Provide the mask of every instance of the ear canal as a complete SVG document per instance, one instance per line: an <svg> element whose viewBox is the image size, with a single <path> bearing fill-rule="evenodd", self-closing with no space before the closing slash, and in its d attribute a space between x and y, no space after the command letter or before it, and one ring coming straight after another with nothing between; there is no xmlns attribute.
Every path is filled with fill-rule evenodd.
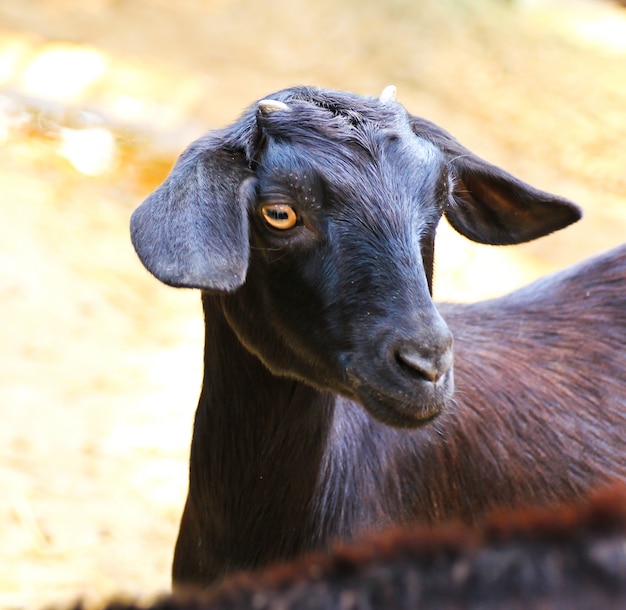
<svg viewBox="0 0 626 610"><path fill-rule="evenodd" d="M209 135L195 142L182 154L165 182L136 209L131 218L131 239L137 253L145 267L161 281L172 286L231 292L244 282L248 266L249 242L246 202L250 181L245 155L225 148L217 136Z"/></svg>
<svg viewBox="0 0 626 610"><path fill-rule="evenodd" d="M535 188L516 178L499 168L491 169L483 161L478 168L469 159L465 159L454 168L457 175L457 185L453 195L453 202L448 208L445 214L452 227L460 233L476 242L495 245L509 245L530 241L564 228L580 219L582 215L580 208L566 199Z"/></svg>
<svg viewBox="0 0 626 610"><path fill-rule="evenodd" d="M416 135L429 141L444 153L455 180L452 195L452 201L445 214L452 227L460 233L476 242L495 245L517 244L535 239L566 227L581 218L582 212L578 206L566 199L538 189L520 180L502 169L483 160L464 147L447 132L433 123L417 117L411 117L411 127Z"/></svg>

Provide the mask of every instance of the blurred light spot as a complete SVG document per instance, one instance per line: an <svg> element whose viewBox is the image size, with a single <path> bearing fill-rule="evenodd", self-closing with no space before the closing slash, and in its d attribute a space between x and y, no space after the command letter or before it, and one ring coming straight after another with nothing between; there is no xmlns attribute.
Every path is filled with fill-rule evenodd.
<svg viewBox="0 0 626 610"><path fill-rule="evenodd" d="M13 35L3 32L0 38L0 83L4 85L20 70L25 60L30 53L30 45L28 40L24 37Z"/></svg>
<svg viewBox="0 0 626 610"><path fill-rule="evenodd" d="M626 52L626 18L610 14L601 14L594 18L579 21L573 25L573 29L579 38L587 42L618 52Z"/></svg>
<svg viewBox="0 0 626 610"><path fill-rule="evenodd" d="M517 0L517 6L537 18L553 32L559 32L578 44L615 53L626 53L626 17L622 8L603 2L596 2L589 0Z"/></svg>
<svg viewBox="0 0 626 610"><path fill-rule="evenodd" d="M22 79L26 90L31 94L70 101L78 97L104 74L107 66L107 61L103 54L93 48L65 43L54 43L46 46L35 58L24 72Z"/></svg>
<svg viewBox="0 0 626 610"><path fill-rule="evenodd" d="M117 147L114 135L109 130L99 127L83 129L62 129L59 152L80 172L85 175L94 176L102 174L112 169L117 157Z"/></svg>

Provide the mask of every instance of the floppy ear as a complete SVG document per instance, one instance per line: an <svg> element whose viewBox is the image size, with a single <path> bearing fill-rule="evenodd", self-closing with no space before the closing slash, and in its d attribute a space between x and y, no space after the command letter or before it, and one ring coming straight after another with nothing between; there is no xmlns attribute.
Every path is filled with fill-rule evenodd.
<svg viewBox="0 0 626 610"><path fill-rule="evenodd" d="M173 286L225 291L232 291L244 282L248 266L249 248L248 221L246 206L253 182L244 151L226 147L217 133L212 133L191 144L178 160L165 182L136 209L131 218L131 239L138 256L147 269L161 281Z"/></svg>
<svg viewBox="0 0 626 610"><path fill-rule="evenodd" d="M410 121L414 133L432 143L444 152L455 180L452 197L454 201L445 212L448 222L461 234L476 242L497 245L514 244L529 241L563 228L580 219L582 215L580 208L568 200L537 189L516 178L507 172L483 160L464 147L446 131L425 119L411 116Z"/></svg>

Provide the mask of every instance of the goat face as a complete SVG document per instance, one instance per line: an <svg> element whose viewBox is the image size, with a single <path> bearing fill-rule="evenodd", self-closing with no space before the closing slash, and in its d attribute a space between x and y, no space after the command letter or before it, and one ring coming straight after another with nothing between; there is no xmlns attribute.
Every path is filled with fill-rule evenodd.
<svg viewBox="0 0 626 610"><path fill-rule="evenodd" d="M437 126L407 114L399 103L300 87L275 94L276 101L253 106L236 125L198 140L183 154L167 181L134 213L131 228L136 251L148 269L167 284L202 288L207 298L219 297L226 319L241 342L275 374L297 378L320 389L333 391L360 402L374 417L390 425L412 427L426 423L440 412L452 394L452 337L431 299L434 232L443 212L455 228L472 239L487 243L521 243L565 226L580 217L578 209L569 202L537 190L473 155Z"/></svg>
<svg viewBox="0 0 626 610"><path fill-rule="evenodd" d="M357 400L383 421L398 425L414 425L435 416L452 393L452 337L430 298L429 287L432 275L432 250L435 227L448 200L448 175L444 156L433 144L415 137L406 118L398 120L397 112L382 108L376 122L353 125L310 103L293 101L289 110L258 117L264 140L256 154L256 173L246 191L251 218L251 252L246 283L232 296L224 299L226 315L243 343L275 373L294 376L325 390L330 389Z"/></svg>

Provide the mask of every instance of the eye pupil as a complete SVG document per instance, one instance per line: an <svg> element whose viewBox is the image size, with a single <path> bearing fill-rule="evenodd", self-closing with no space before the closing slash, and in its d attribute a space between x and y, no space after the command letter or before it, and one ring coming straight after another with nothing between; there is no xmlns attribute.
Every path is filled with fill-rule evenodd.
<svg viewBox="0 0 626 610"><path fill-rule="evenodd" d="M289 216L288 212L286 210L278 209L271 209L267 211L267 216L273 220L280 222L288 220Z"/></svg>
<svg viewBox="0 0 626 610"><path fill-rule="evenodd" d="M262 207L262 213L265 220L268 224L274 228L284 230L292 228L296 225L297 219L295 212L292 207L286 204L269 204Z"/></svg>

